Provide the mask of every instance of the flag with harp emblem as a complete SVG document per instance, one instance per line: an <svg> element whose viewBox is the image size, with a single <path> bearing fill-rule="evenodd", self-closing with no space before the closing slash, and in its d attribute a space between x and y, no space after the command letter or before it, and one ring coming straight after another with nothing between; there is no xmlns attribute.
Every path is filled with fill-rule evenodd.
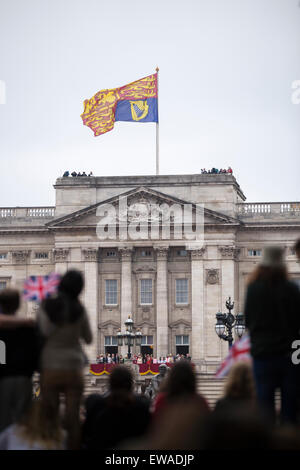
<svg viewBox="0 0 300 470"><path fill-rule="evenodd" d="M90 99L84 101L84 111L81 116L83 123L92 129L95 136L103 134L113 129L115 121L142 122L158 122L158 107L157 100L158 96L157 87L157 73L138 80L122 87L112 89L102 90L97 93Z"/></svg>

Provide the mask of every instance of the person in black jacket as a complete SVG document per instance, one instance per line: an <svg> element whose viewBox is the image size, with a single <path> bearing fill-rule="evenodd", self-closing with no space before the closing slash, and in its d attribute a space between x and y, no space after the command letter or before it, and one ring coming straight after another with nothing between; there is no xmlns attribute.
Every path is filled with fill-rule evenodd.
<svg viewBox="0 0 300 470"><path fill-rule="evenodd" d="M34 372L38 368L38 364L40 341L35 323L31 319L13 318L19 307L20 301L19 291L12 289L6 289L0 292L0 339L5 345L6 356L5 359L5 364L0 364L0 432L8 426L19 419L27 409L31 403L32 395L32 376Z"/></svg>
<svg viewBox="0 0 300 470"><path fill-rule="evenodd" d="M103 396L95 394L89 396L86 401L86 419L83 425L83 448L89 450L111 449L116 447L126 440L131 439L135 439L145 434L150 423L150 412L149 410L150 402L147 398L133 394L133 377L131 371L125 366L115 366L112 371L109 378L109 386L110 390L108 396Z"/></svg>
<svg viewBox="0 0 300 470"><path fill-rule="evenodd" d="M275 391L278 387L281 392L281 421L295 424L297 420L299 393L299 381L300 367L292 363L292 344L294 340L299 339L300 319L300 293L298 287L288 279L286 270L283 260L283 250L278 247L266 247L263 260L254 273L248 287L245 305L245 317L246 327L249 331L251 340L251 352L253 359L253 366L258 402L266 414L275 421Z"/></svg>

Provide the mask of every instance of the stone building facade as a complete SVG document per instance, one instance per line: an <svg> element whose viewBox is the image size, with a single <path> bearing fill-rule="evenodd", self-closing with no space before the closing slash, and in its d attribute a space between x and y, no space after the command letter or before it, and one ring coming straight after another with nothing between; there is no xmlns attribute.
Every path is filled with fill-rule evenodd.
<svg viewBox="0 0 300 470"><path fill-rule="evenodd" d="M300 202L284 202L248 203L235 177L229 174L197 174L189 175L58 178L54 186L56 193L56 207L0 208L0 287L15 286L21 289L24 280L30 275L40 275L55 271L62 273L71 268L79 269L84 275L86 283L82 298L88 311L94 335L94 341L86 350L92 362L99 353L116 350L116 336L120 327L124 331L124 323L130 314L135 324L143 333L143 352L152 351L154 356L165 356L170 353L189 352L202 373L213 373L228 349L228 345L215 334L216 312L225 310L225 301L230 296L235 302L234 313L242 312L248 276L260 261L264 246L274 244L284 247L289 274L299 283L300 269L293 247L296 239L300 237ZM31 302L22 304L21 314L31 316L36 314L37 306ZM191 234L195 233L200 226L198 239L191 240ZM119 347L119 353L126 353L126 347Z"/></svg>

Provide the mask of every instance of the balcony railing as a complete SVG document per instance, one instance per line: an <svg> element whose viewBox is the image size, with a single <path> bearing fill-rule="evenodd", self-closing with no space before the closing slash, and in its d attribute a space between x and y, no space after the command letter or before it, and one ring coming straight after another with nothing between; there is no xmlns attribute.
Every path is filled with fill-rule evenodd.
<svg viewBox="0 0 300 470"><path fill-rule="evenodd" d="M55 207L50 206L46 207L26 207L4 208L0 208L0 218L51 218L55 216Z"/></svg>
<svg viewBox="0 0 300 470"><path fill-rule="evenodd" d="M260 202L262 203L243 203L237 205L238 209L238 214L246 216L256 216L270 214L278 214L296 216L300 216L300 202L286 202L266 203Z"/></svg>

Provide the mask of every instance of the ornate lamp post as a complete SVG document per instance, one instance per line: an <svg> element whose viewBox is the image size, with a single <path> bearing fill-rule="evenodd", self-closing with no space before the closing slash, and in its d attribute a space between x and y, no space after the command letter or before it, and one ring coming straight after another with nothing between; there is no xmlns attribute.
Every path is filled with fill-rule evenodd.
<svg viewBox="0 0 300 470"><path fill-rule="evenodd" d="M238 313L236 316L231 313L231 311L234 307L234 302L231 302L231 296L225 303L227 310L228 308L228 313L217 312L216 317L217 321L215 326L215 330L218 336L229 343L229 348L231 348L233 341L233 337L232 330L234 329L237 336L241 338L245 330L244 317L243 313Z"/></svg>
<svg viewBox="0 0 300 470"><path fill-rule="evenodd" d="M134 323L130 315L129 315L127 320L125 322L125 333L122 333L120 329L117 334L118 342L118 346L122 346L123 344L123 339L124 341L126 346L128 346L128 359L131 359L131 348L134 344L134 339L135 341L136 346L141 346L142 337L142 333L139 329L134 333L133 331L134 327Z"/></svg>

